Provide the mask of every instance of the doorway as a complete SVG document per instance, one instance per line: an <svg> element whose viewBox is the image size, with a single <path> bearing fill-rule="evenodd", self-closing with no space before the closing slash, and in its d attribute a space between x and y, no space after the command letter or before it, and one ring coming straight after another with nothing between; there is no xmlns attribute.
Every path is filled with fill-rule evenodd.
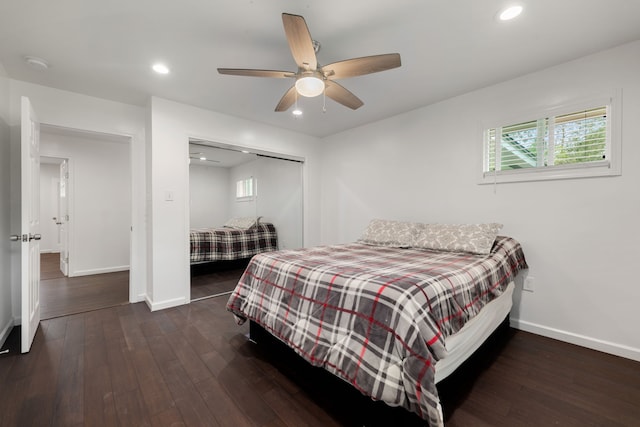
<svg viewBox="0 0 640 427"><path fill-rule="evenodd" d="M303 246L303 219L302 178L303 159L290 157L286 155L207 141L191 139L189 143L189 168L191 249L201 238L196 234L205 230L212 234L221 229L227 231L231 228L237 228L237 220L249 220L260 227L273 227L277 242L269 243L257 251L279 249L295 249ZM228 257L222 248L223 253L210 257L216 260L204 262L194 262L193 252L191 258L191 301L208 297L228 295L236 286L253 253L243 258L236 259L234 254ZM232 239L250 240L252 226L248 226L247 234Z"/></svg>
<svg viewBox="0 0 640 427"><path fill-rule="evenodd" d="M130 138L114 135L108 135L51 126L42 126L40 140L41 156L40 205L42 230L40 295L41 299L41 315L43 319L129 303L130 230L131 218Z"/></svg>

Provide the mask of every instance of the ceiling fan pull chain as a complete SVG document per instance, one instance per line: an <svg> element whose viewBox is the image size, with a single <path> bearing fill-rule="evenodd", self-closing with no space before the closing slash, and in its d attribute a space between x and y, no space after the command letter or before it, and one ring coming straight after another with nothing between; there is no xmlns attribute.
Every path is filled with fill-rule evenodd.
<svg viewBox="0 0 640 427"><path fill-rule="evenodd" d="M323 105L322 112L325 113L326 113L326 86L325 84L325 89L323 91Z"/></svg>
<svg viewBox="0 0 640 427"><path fill-rule="evenodd" d="M302 110L299 109L298 104L298 95L296 91L295 96L295 106L293 112L294 119L298 120L297 119L299 115L300 117L302 114Z"/></svg>

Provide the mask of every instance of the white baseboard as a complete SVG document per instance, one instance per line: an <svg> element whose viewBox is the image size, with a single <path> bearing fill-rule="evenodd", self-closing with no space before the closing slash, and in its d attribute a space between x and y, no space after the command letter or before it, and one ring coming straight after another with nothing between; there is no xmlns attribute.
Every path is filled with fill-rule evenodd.
<svg viewBox="0 0 640 427"><path fill-rule="evenodd" d="M146 303L146 294L143 293L135 296L129 301L132 303L136 303L145 301Z"/></svg>
<svg viewBox="0 0 640 427"><path fill-rule="evenodd" d="M517 329L566 342L588 348L622 357L637 361L640 361L640 349L606 341L545 326L521 320L510 318L510 325Z"/></svg>
<svg viewBox="0 0 640 427"><path fill-rule="evenodd" d="M154 302L150 300L146 295L145 297L145 301L147 305L151 311L155 311L173 307L183 305L187 302L183 297L164 301L160 302Z"/></svg>
<svg viewBox="0 0 640 427"><path fill-rule="evenodd" d="M125 266L119 266L103 268L86 270L80 270L70 273L68 277L74 277L90 275L109 273L129 270L131 268L127 265Z"/></svg>
<svg viewBox="0 0 640 427"><path fill-rule="evenodd" d="M0 331L0 346L1 348L4 344L12 329L14 325L14 319L10 318L8 321Z"/></svg>

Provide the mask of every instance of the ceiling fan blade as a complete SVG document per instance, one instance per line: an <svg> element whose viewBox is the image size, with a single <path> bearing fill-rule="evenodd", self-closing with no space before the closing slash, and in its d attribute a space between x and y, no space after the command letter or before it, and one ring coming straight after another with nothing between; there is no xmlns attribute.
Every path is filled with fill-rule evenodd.
<svg viewBox="0 0 640 427"><path fill-rule="evenodd" d="M351 92L336 82L327 80L325 86L325 95L329 97L335 101L351 109L355 110L362 106L364 103L357 97Z"/></svg>
<svg viewBox="0 0 640 427"><path fill-rule="evenodd" d="M302 16L283 13L282 16L285 33L287 39L294 59L299 68L306 70L316 70L317 66L317 61L312 39L305 21Z"/></svg>
<svg viewBox="0 0 640 427"><path fill-rule="evenodd" d="M294 77L295 73L290 72L286 71L266 70L254 69L242 69L222 68L218 68L218 73L223 74L241 76L261 77L280 78Z"/></svg>
<svg viewBox="0 0 640 427"><path fill-rule="evenodd" d="M396 52L391 54L386 54L355 58L341 61L326 65L322 67L322 71L329 79L338 79L363 75L374 73L400 67L401 63L400 55Z"/></svg>
<svg viewBox="0 0 640 427"><path fill-rule="evenodd" d="M294 85L287 91L281 99L276 107L275 112L282 112L287 110L295 103L297 94L296 89Z"/></svg>

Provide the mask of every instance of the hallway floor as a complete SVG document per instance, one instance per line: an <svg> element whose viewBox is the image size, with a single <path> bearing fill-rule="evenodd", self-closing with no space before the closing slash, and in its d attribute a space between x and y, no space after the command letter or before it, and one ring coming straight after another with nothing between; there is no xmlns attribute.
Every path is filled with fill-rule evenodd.
<svg viewBox="0 0 640 427"><path fill-rule="evenodd" d="M129 303L129 271L73 277L65 277L59 269L59 253L42 253L41 258L41 278L40 289L41 319L49 319L61 316L75 314Z"/></svg>

